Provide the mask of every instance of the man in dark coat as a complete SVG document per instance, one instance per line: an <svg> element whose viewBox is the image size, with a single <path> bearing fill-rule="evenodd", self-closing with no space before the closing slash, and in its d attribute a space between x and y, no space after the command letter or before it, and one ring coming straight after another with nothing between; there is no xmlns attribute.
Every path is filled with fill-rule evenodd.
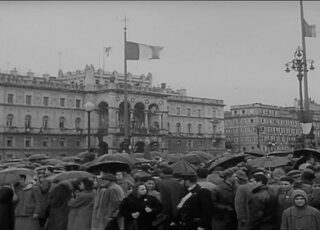
<svg viewBox="0 0 320 230"><path fill-rule="evenodd" d="M0 187L0 226L1 230L14 230L14 208L13 203L17 198L14 192L14 190L13 185L3 185L1 186Z"/></svg>
<svg viewBox="0 0 320 230"><path fill-rule="evenodd" d="M174 226L175 224L178 230L197 230L201 229L210 230L211 228L211 221L212 217L213 209L211 198L211 193L208 189L200 187L197 183L197 177L195 173L192 173L181 176L184 182L184 186L187 188L187 192L183 198L180 201L177 207L178 213L177 217L174 222Z"/></svg>
<svg viewBox="0 0 320 230"><path fill-rule="evenodd" d="M249 209L249 218L247 226L248 230L272 230L276 228L276 221L277 199L276 194L273 194L272 190L267 186L268 180L266 176L262 174L256 174L251 177L250 182L252 186L251 196L248 201Z"/></svg>
<svg viewBox="0 0 320 230"><path fill-rule="evenodd" d="M160 196L162 204L162 217L166 217L162 227L164 228L162 229L169 229L170 224L175 216L176 216L176 208L183 194L183 189L182 187L177 180L173 179L172 176L173 172L171 168L167 168L162 169L161 178L161 179L156 182L156 190L160 192Z"/></svg>

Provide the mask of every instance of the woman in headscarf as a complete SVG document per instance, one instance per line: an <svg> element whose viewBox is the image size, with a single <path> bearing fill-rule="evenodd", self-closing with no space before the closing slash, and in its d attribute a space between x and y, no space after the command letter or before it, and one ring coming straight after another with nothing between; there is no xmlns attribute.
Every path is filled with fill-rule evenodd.
<svg viewBox="0 0 320 230"><path fill-rule="evenodd" d="M158 229L151 224L156 218L156 214L160 213L162 205L158 199L153 196L147 195L147 186L143 183L139 182L133 186L132 193L127 196L123 201L120 206L120 213L124 218L124 229L130 229L135 220L137 229L141 230L146 229L147 230Z"/></svg>
<svg viewBox="0 0 320 230"><path fill-rule="evenodd" d="M293 190L292 197L293 206L289 208L284 211L282 217L281 230L299 230L297 229L320 230L320 212L316 209L312 207L307 204L307 196L306 192L300 189Z"/></svg>

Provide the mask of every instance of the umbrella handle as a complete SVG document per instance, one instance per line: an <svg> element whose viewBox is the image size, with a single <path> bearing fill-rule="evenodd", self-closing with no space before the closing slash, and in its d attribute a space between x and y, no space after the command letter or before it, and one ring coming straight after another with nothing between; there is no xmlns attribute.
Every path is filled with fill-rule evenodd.
<svg viewBox="0 0 320 230"><path fill-rule="evenodd" d="M11 188L13 192L13 196L12 199L13 201L17 201L18 199L18 197L15 191L13 184L11 184Z"/></svg>

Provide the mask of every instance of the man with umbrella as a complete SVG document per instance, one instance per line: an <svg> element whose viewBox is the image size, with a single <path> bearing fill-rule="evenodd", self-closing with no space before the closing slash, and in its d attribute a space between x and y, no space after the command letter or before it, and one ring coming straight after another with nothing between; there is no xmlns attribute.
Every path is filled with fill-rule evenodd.
<svg viewBox="0 0 320 230"><path fill-rule="evenodd" d="M173 224L177 226L177 229L187 230L211 229L211 223L213 208L211 198L211 193L208 189L202 188L197 183L197 176L195 172L190 172L180 176L183 181L187 191L185 195L180 201L177 207L178 214Z"/></svg>

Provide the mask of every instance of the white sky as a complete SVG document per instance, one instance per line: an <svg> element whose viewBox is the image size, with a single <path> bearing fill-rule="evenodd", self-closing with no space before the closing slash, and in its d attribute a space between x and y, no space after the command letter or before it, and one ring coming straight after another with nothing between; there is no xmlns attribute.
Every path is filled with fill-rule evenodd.
<svg viewBox="0 0 320 230"><path fill-rule="evenodd" d="M195 1L123 2L94 1L16 2L6 2L0 1L0 70L7 70L15 67L21 72L33 71L38 74L48 73L57 77L59 62L58 53L62 51L61 64L63 72L79 70L83 70L86 64L92 64L96 67L102 67L102 46L112 46L110 56L106 58L106 70L123 72L123 46L124 38L122 21L125 15L129 18L126 40L146 44L164 46L160 60L128 62L128 72L139 75L151 72L155 85L165 82L173 89L186 88L189 96L204 97L224 100L227 109L232 105L260 102L267 104L289 106L293 104L294 98L299 96L297 74L293 72L288 74L284 71L286 63L293 59L294 51L301 42L300 10L298 1L250 1L246 2L228 1ZM304 5L305 18L308 23L317 25L318 38L306 38L307 58L314 59L316 69L308 74L309 96L320 103L320 1L306 1Z"/></svg>

